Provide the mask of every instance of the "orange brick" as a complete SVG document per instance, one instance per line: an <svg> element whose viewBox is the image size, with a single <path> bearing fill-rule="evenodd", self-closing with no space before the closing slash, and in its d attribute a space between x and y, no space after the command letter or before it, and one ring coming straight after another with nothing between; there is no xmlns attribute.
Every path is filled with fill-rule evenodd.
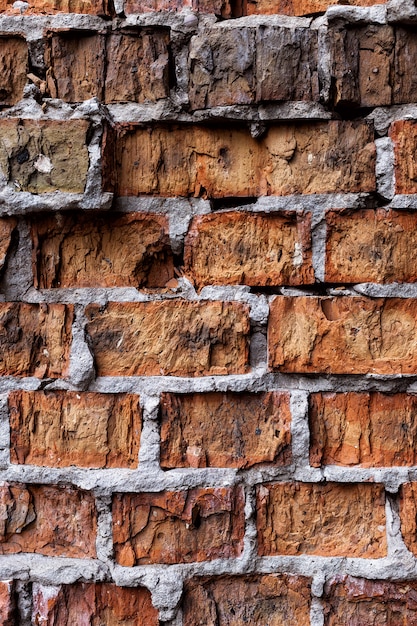
<svg viewBox="0 0 417 626"><path fill-rule="evenodd" d="M417 235L417 216L415 212L378 209L376 210L363 210L350 212L336 211L328 212L326 217L327 231L325 280L329 282L346 282L350 283L361 282L417 282Z"/></svg>
<svg viewBox="0 0 417 626"><path fill-rule="evenodd" d="M325 484L291 483L278 483L259 486L257 494L257 506L258 552L260 556L277 555L309 555L372 558L384 557L387 553L385 521L385 500L383 486L374 484L351 484L329 483Z"/></svg>
<svg viewBox="0 0 417 626"><path fill-rule="evenodd" d="M314 466L329 465L359 465L363 467L382 466L417 466L417 430L416 426L417 406L417 397L403 393L392 395L373 392L369 393L315 393L310 396L310 436L311 440L310 463Z"/></svg>
<svg viewBox="0 0 417 626"><path fill-rule="evenodd" d="M417 193L417 175L415 163L415 155L417 151L417 122L407 120L394 122L391 126L389 134L394 144L395 164L395 189L396 193L405 194L412 194Z"/></svg>
<svg viewBox="0 0 417 626"><path fill-rule="evenodd" d="M335 297L302 297L278 297L271 303L269 323L269 366L277 371L309 373L360 374L368 373L385 374L417 373L417 340L415 332L415 321L417 317L417 300L395 298Z"/></svg>
<svg viewBox="0 0 417 626"><path fill-rule="evenodd" d="M289 402L289 394L274 392L256 394L227 392L229 393L175 394L164 393L161 397L161 463L163 468L186 467L233 467L242 468L265 462L281 465L289 464L291 457L290 443L291 439L290 429L291 417Z"/></svg>
<svg viewBox="0 0 417 626"><path fill-rule="evenodd" d="M257 14L280 14L300 16L307 15L312 15L325 12L328 7L340 4L348 4L352 6L371 6L375 4L380 4L380 0L349 0L347 3L342 0L307 0L247 0L247 8L246 12L248 15Z"/></svg>
<svg viewBox="0 0 417 626"><path fill-rule="evenodd" d="M402 485L400 489L400 508L401 534L407 549L411 551L414 555L417 555L417 483L411 482Z"/></svg>
<svg viewBox="0 0 417 626"><path fill-rule="evenodd" d="M0 120L0 168L6 178L20 191L28 191L35 194L56 191L82 193L85 187L89 162L87 143L87 135L89 128L89 121L80 119L64 121L56 120L34 120L11 118Z"/></svg>
<svg viewBox="0 0 417 626"><path fill-rule="evenodd" d="M14 586L12 581L0 581L0 623L4 626L16 626L15 617L15 607Z"/></svg>
<svg viewBox="0 0 417 626"><path fill-rule="evenodd" d="M350 626L373 626L377 625L392 626L398 626L402 624L412 625L416 623L417 617L417 607L416 603L417 585L415 581L402 581L398 582L380 581L374 581L346 576L338 576L325 584L325 599L324 604L325 626L339 626L344 623Z"/></svg>
<svg viewBox="0 0 417 626"><path fill-rule="evenodd" d="M12 238L16 231L17 221L15 218L0 218L0 272L6 263L8 255L12 241Z"/></svg>
<svg viewBox="0 0 417 626"><path fill-rule="evenodd" d="M264 214L260 213L228 212L210 214L194 218L185 242L185 250L184 255L185 269L198 288L211 284L246 284L252 286L295 285L315 283L311 258L310 215L298 216L294 213Z"/></svg>
<svg viewBox="0 0 417 626"><path fill-rule="evenodd" d="M35 553L51 556L82 558L95 557L96 517L94 498L90 493L71 487L12 484L4 483L0 490L0 501L3 514L0 526L0 554L25 553Z"/></svg>
<svg viewBox="0 0 417 626"><path fill-rule="evenodd" d="M310 580L306 577L282 574L261 575L196 578L185 583L183 604L184 626L218 626L240 626L245 623L254 626L264 626L269 623L278 626L310 626Z"/></svg>
<svg viewBox="0 0 417 626"><path fill-rule="evenodd" d="M230 0L126 0L124 6L124 11L126 15L138 13L155 12L159 12L163 11L172 12L180 11L185 8L191 8L193 11L201 13L212 13L221 16L225 18L232 17L232 9Z"/></svg>
<svg viewBox="0 0 417 626"><path fill-rule="evenodd" d="M169 96L169 30L154 29L150 32L140 31L133 33L122 34L114 33L110 35L107 44L107 66L105 88L105 99L106 103L124 101L144 102L148 101L153 102Z"/></svg>
<svg viewBox="0 0 417 626"><path fill-rule="evenodd" d="M25 14L35 14L75 13L81 13L109 17L113 14L112 5L111 0L31 0L30 6L26 9ZM20 15L20 8L13 9L14 0L0 0L0 12L6 12L11 14Z"/></svg>
<svg viewBox="0 0 417 626"><path fill-rule="evenodd" d="M33 599L33 623L48 626L71 626L96 623L111 626L158 626L158 614L151 601L151 593L143 587L127 588L108 583L76 583L71 585L63 585L53 590L49 587L36 586Z"/></svg>
<svg viewBox="0 0 417 626"><path fill-rule="evenodd" d="M247 306L239 303L217 302L192 303L181 301L165 301L148 303L109 303L104 307L94 304L87 306L86 313L88 320L87 329L99 376L128 376L151 375L195 376L213 374L246 373L248 362L248 343L249 323Z"/></svg>
<svg viewBox="0 0 417 626"><path fill-rule="evenodd" d="M109 132L104 149L106 191L111 191L115 183L117 195L153 194L158 196L249 197L264 195L279 195L342 192L367 192L375 190L375 150L372 127L366 122L345 122L331 121L278 125L272 126L261 140L252 138L249 131L236 128L188 126L172 127L157 126L146 128L136 125L118 126L114 140Z"/></svg>
<svg viewBox="0 0 417 626"><path fill-rule="evenodd" d="M139 403L139 396L128 394L112 394L42 391L27 392L23 391L14 391L9 394L9 405L11 436L11 462L32 465L66 467L72 465L83 467L137 467L141 426L141 409Z"/></svg>
<svg viewBox="0 0 417 626"><path fill-rule="evenodd" d="M62 377L68 374L71 339L71 327L73 315L73 307L69 305L57 304L50 304L0 303L0 375L30 376L45 377Z"/></svg>
<svg viewBox="0 0 417 626"><path fill-rule="evenodd" d="M153 563L163 563L167 564L197 562L215 559L236 557L241 554L243 547L244 523L244 500L243 491L239 488L214 488L210 489L193 489L188 491L133 494L116 494L113 500L113 536L116 562L124 566L130 566Z"/></svg>
<svg viewBox="0 0 417 626"><path fill-rule="evenodd" d="M0 106L10 106L16 104L23 96L23 91L27 81L28 63L28 49L26 41L23 38L13 36L9 37L0 37Z"/></svg>
<svg viewBox="0 0 417 626"><path fill-rule="evenodd" d="M105 35L86 31L69 31L51 35L45 56L45 61L48 67L47 81L50 97L58 98L67 102L78 102L95 97L103 99L106 42Z"/></svg>
<svg viewBox="0 0 417 626"><path fill-rule="evenodd" d="M168 220L163 216L136 213L126 214L96 214L72 212L71 213L37 216L32 221L33 259L35 286L42 289L76 287L119 287L123 286L144 287L163 287L174 275L173 258L169 243Z"/></svg>

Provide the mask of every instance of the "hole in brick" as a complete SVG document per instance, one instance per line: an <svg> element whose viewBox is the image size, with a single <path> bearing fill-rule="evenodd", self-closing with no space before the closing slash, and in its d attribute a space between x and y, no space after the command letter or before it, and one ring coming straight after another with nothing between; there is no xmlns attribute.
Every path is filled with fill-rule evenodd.
<svg viewBox="0 0 417 626"><path fill-rule="evenodd" d="M238 18L247 15L247 0L230 0L230 7L231 17L234 18Z"/></svg>
<svg viewBox="0 0 417 626"><path fill-rule="evenodd" d="M196 529L198 529L201 525L201 519L200 510L198 505L195 505L192 510L192 526Z"/></svg>
<svg viewBox="0 0 417 626"><path fill-rule="evenodd" d="M246 197L238 198L232 197L234 198L230 198L210 199L211 210L214 212L226 209L231 209L249 205L256 203L257 199L256 197Z"/></svg>

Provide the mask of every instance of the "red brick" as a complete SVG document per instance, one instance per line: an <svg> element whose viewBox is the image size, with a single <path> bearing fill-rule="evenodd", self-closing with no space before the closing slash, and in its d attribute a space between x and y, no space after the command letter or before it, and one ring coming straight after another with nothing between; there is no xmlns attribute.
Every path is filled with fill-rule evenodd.
<svg viewBox="0 0 417 626"><path fill-rule="evenodd" d="M8 253L9 253L12 241L12 238L16 231L17 221L15 218L0 218L0 272L5 265L7 261Z"/></svg>
<svg viewBox="0 0 417 626"><path fill-rule="evenodd" d="M17 626L17 622L15 620L15 605L14 588L13 581L0 581L0 623L4 626Z"/></svg>
<svg viewBox="0 0 417 626"><path fill-rule="evenodd" d="M0 527L0 554L8 554L25 552L53 556L82 558L95 557L96 517L94 498L90 493L72 487L13 484L4 483L0 490L0 505L3 512Z"/></svg>
<svg viewBox="0 0 417 626"><path fill-rule="evenodd" d="M126 376L159 375L194 376L213 374L246 373L248 363L248 341L249 325L247 305L231 302L211 302L193 303L181 301L166 301L143 303L109 303L104 307L94 304L87 306L86 311L88 322L86 326L95 361L98 376Z"/></svg>
<svg viewBox="0 0 417 626"><path fill-rule="evenodd" d="M28 191L35 194L56 191L82 193L85 187L89 162L87 143L87 135L90 125L87 120L78 119L65 121L57 120L34 120L11 118L0 120L0 168L8 182L14 185L15 189L19 191Z"/></svg>
<svg viewBox="0 0 417 626"><path fill-rule="evenodd" d="M269 323L269 366L276 371L307 373L360 374L368 373L387 374L411 374L417 372L417 341L415 331L417 315L417 299L346 297L302 297L276 297L271 305Z"/></svg>
<svg viewBox="0 0 417 626"><path fill-rule="evenodd" d="M245 623L254 626L264 626L270 624L276 626L310 626L310 580L306 577L282 574L261 575L196 578L185 583L183 606L184 626L218 626L240 626Z"/></svg>
<svg viewBox="0 0 417 626"><path fill-rule="evenodd" d="M25 15L34 14L76 13L81 13L109 17L113 14L112 4L110 0L31 0L30 5L25 11ZM14 0L0 0L0 12L6 12L11 14L20 15L20 8L13 9Z"/></svg>
<svg viewBox="0 0 417 626"><path fill-rule="evenodd" d="M140 31L134 33L120 34L114 33L109 36L107 44L107 66L105 86L105 103L124 101L144 102L148 101L153 102L169 96L169 30L153 29L152 32Z"/></svg>
<svg viewBox="0 0 417 626"><path fill-rule="evenodd" d="M400 509L401 533L406 547L415 555L417 555L417 483L411 482L402 485L400 489Z"/></svg>
<svg viewBox="0 0 417 626"><path fill-rule="evenodd" d="M319 13L323 13L331 6L337 5L366 6L371 6L375 4L380 4L379 0L350 0L346 2L343 0L310 0L247 0L247 8L246 12L248 15L257 14L279 14L300 16L307 15L313 15Z"/></svg>
<svg viewBox="0 0 417 626"><path fill-rule="evenodd" d="M292 483L278 483L259 486L257 494L257 508L258 552L260 556L277 555L309 555L372 558L384 557L387 553L385 521L385 502L383 485L370 484L348 484L328 483L324 484Z"/></svg>
<svg viewBox="0 0 417 626"><path fill-rule="evenodd" d="M68 374L69 364L69 354L71 342L71 327L73 315L73 309L72 305L51 304L0 303L0 375L30 376L45 377L63 377Z"/></svg>
<svg viewBox="0 0 417 626"><path fill-rule="evenodd" d="M23 91L27 81L28 63L28 49L26 41L23 38L11 36L12 37L0 37L0 106L10 106L16 104L23 96Z"/></svg>
<svg viewBox="0 0 417 626"><path fill-rule="evenodd" d="M45 55L45 61L48 67L47 81L49 92L51 97L60 99L66 102L78 102L95 97L103 99L106 42L104 34L92 33L88 31L73 31L52 34Z"/></svg>
<svg viewBox="0 0 417 626"><path fill-rule="evenodd" d="M227 18L232 17L232 9L230 0L126 0L124 6L124 11L126 15L138 13L157 12L165 11L170 12L175 12L180 11L185 8L191 8L193 11L201 13L212 13Z"/></svg>
<svg viewBox="0 0 417 626"><path fill-rule="evenodd" d="M350 626L398 626L402 624L409 626L417 625L417 583L413 581L390 582L386 581L375 581L347 576L338 576L325 584L325 600L324 604L325 626L339 626L344 623Z"/></svg>
<svg viewBox="0 0 417 626"><path fill-rule="evenodd" d="M174 275L173 258L169 243L168 221L165 216L153 215L142 213L118 214L96 214L72 212L71 213L37 216L32 220L33 260L35 286L42 289L77 287L163 287Z"/></svg>
<svg viewBox="0 0 417 626"><path fill-rule="evenodd" d="M291 459L291 435L290 431L291 417L289 402L290 398L288 393L273 392L256 394L227 392L229 393L176 394L163 393L161 397L161 464L163 468L186 467L230 467L243 468L266 462L282 465L288 464Z"/></svg>
<svg viewBox="0 0 417 626"><path fill-rule="evenodd" d="M9 404L11 439L11 462L32 465L66 467L72 465L83 467L137 467L141 427L141 410L138 396L130 394L112 394L42 391L14 391L9 394Z"/></svg>
<svg viewBox="0 0 417 626"><path fill-rule="evenodd" d="M276 125L271 127L262 139L253 139L247 129L191 126L167 127L160 125L147 128L137 125L118 125L114 140L109 132L104 146L105 174L105 189L111 191L114 186L118 195L152 194L157 196L248 197L263 195L279 195L342 192L369 192L375 190L375 150L372 126L366 122L332 121Z"/></svg>
<svg viewBox="0 0 417 626"><path fill-rule="evenodd" d="M184 255L185 271L199 288L211 284L244 284L252 286L260 286L313 284L315 280L311 257L310 214L301 216L293 212L273 214L234 212L208 214L194 218L186 239Z"/></svg>
<svg viewBox="0 0 417 626"><path fill-rule="evenodd" d="M243 548L244 522L244 500L243 491L239 488L213 488L209 489L193 489L188 491L132 494L115 494L113 501L113 536L116 561L121 565L130 566L154 563L187 563L240 556Z"/></svg>
<svg viewBox="0 0 417 626"><path fill-rule="evenodd" d="M329 465L359 465L363 467L396 466L417 466L417 397L403 393L392 395L373 392L369 393L315 393L310 395L310 463L314 466Z"/></svg>
<svg viewBox="0 0 417 626"><path fill-rule="evenodd" d="M378 210L342 211L331 211L326 214L327 231L325 280L329 282L346 282L350 283L361 282L417 282L417 235L417 214L413 211L395 211L388 209L376 209Z"/></svg>
<svg viewBox="0 0 417 626"><path fill-rule="evenodd" d="M417 169L415 163L415 157L417 150L417 122L406 120L394 122L391 126L389 134L394 144L395 166L395 189L396 193L405 194L412 194L417 193Z"/></svg>
<svg viewBox="0 0 417 626"><path fill-rule="evenodd" d="M111 626L158 626L158 614L151 602L151 593L143 587L127 588L108 583L76 583L71 585L64 585L57 587L52 591L50 587L36 586L33 596L33 623L48 626L72 626L84 624L101 624Z"/></svg>

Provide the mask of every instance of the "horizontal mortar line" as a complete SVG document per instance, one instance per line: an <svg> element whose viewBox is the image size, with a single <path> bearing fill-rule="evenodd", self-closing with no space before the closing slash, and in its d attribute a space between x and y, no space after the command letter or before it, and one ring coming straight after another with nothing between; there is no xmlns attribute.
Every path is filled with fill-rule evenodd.
<svg viewBox="0 0 417 626"><path fill-rule="evenodd" d="M9 187L0 191L0 216L24 215L36 212L53 212L73 210L106 210L110 209L113 197L112 193L103 193L98 197L94 194L94 207L92 206L91 197L86 194L67 193L58 191L36 195L28 192L15 192Z"/></svg>
<svg viewBox="0 0 417 626"><path fill-rule="evenodd" d="M109 569L108 565L99 559L75 558L55 556L47 556L31 553L23 553L0 555L0 579L13 578L23 580L39 580L43 583L52 585L70 583L81 579L87 581L100 581L110 577Z"/></svg>

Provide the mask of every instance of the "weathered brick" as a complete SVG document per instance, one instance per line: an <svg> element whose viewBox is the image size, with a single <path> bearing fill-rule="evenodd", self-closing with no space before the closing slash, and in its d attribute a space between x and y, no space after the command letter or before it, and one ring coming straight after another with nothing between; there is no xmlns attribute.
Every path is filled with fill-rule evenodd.
<svg viewBox="0 0 417 626"><path fill-rule="evenodd" d="M0 554L7 554L24 552L41 554L49 556L61 556L79 558L95 557L96 517L95 503L92 494L72 487L28 485L4 483L0 490L0 505L2 512L0 523Z"/></svg>
<svg viewBox="0 0 417 626"><path fill-rule="evenodd" d="M368 393L351 393L315 393L310 395L310 462L312 466L328 465L359 465L363 467L382 466L417 466L417 396L402 393L391 395L376 392Z"/></svg>
<svg viewBox="0 0 417 626"><path fill-rule="evenodd" d="M58 98L67 102L78 102L95 97L102 99L104 86L105 60L106 43L104 34L94 33L87 31L76 31L72 30L52 34L46 51L45 60L48 67L47 82L50 95L54 98Z"/></svg>
<svg viewBox="0 0 417 626"><path fill-rule="evenodd" d="M257 510L258 552L260 556L277 555L309 555L372 558L384 557L387 553L385 519L385 500L383 486L378 484L306 483L278 483L261 485L257 492Z"/></svg>
<svg viewBox="0 0 417 626"><path fill-rule="evenodd" d="M236 128L188 126L166 128L162 125L146 128L136 125L119 125L116 130L115 147L109 133L104 149L104 158L106 162L105 185L107 190L115 189L118 195L152 194L162 196L238 197L243 196L305 194L333 192L366 192L375 190L375 149L372 126L366 122L332 121L276 125L271 127L262 139L253 139L248 131Z"/></svg>
<svg viewBox="0 0 417 626"><path fill-rule="evenodd" d="M256 0L247 0L247 7L246 12L248 15L257 14L283 14L293 16L313 15L318 13L322 13L326 11L328 7L341 4L344 5L346 4L354 6L371 6L375 4L380 4L380 0L350 0L346 2L343 0Z"/></svg>
<svg viewBox="0 0 417 626"><path fill-rule="evenodd" d="M417 214L413 211L395 211L388 209L378 209L376 210L342 211L329 211L326 216L327 232L325 280L329 282L345 282L349 283L362 282L417 282Z"/></svg>
<svg viewBox="0 0 417 626"><path fill-rule="evenodd" d="M394 144L395 166L395 189L396 193L405 194L412 194L417 193L417 171L415 157L417 150L417 122L408 120L403 120L392 123L389 134Z"/></svg>
<svg viewBox="0 0 417 626"><path fill-rule="evenodd" d="M353 105L368 107L390 105L392 101L392 70L394 59L395 36L394 29L390 26L367 25L359 28L338 30L340 29L330 30L332 74L332 79L334 91L334 104L342 106Z"/></svg>
<svg viewBox="0 0 417 626"><path fill-rule="evenodd" d="M10 106L16 104L23 96L23 91L27 81L28 63L28 49L26 41L22 38L14 36L8 37L0 37L0 106Z"/></svg>
<svg viewBox="0 0 417 626"><path fill-rule="evenodd" d="M196 578L185 583L183 604L184 626L218 626L240 626L245 623L254 626L264 626L269 623L278 626L310 626L310 581L307 577L283 574L262 575Z"/></svg>
<svg viewBox="0 0 417 626"><path fill-rule="evenodd" d="M90 305L85 309L88 320L86 327L95 360L98 376L117 376L160 375L195 376L211 374L245 373L248 363L248 340L249 326L247 306L239 303L217 302L192 303L181 301L167 301L147 303L108 303L104 308L97 304Z"/></svg>
<svg viewBox="0 0 417 626"><path fill-rule="evenodd" d="M35 286L42 289L76 287L114 287L123 286L146 287L163 287L174 275L173 258L169 243L168 219L164 216L139 213L121 214L96 214L72 212L71 213L37 216L32 220L33 260Z"/></svg>
<svg viewBox="0 0 417 626"><path fill-rule="evenodd" d="M227 392L229 393L176 394L163 393L161 397L161 464L163 468L184 467L249 467L258 463L268 462L283 466L291 461L290 443L291 439L290 429L291 419L288 393L273 392L256 394Z"/></svg>
<svg viewBox="0 0 417 626"><path fill-rule="evenodd" d="M311 221L310 214L302 216L293 212L274 214L228 212L198 216L193 220L185 242L184 260L185 271L199 288L209 284L244 284L252 286L260 286L313 284L315 280L311 257L311 239L310 235Z"/></svg>
<svg viewBox="0 0 417 626"><path fill-rule="evenodd" d="M15 620L15 605L14 588L13 581L0 581L0 623L4 626L17 626L17 622Z"/></svg>
<svg viewBox="0 0 417 626"><path fill-rule="evenodd" d="M417 555L417 483L411 482L402 485L400 489L400 508L401 534L407 548L415 555Z"/></svg>
<svg viewBox="0 0 417 626"><path fill-rule="evenodd" d="M321 297L278 297L271 303L269 323L269 365L273 370L289 372L312 373L356 374L372 373L383 374L417 373L417 340L415 329L417 314L417 299L349 297L345 296L331 298Z"/></svg>
<svg viewBox="0 0 417 626"><path fill-rule="evenodd" d="M112 102L127 101L142 102L149 101L153 102L169 95L169 56L168 52L169 38L169 30L154 29L150 32L140 31L134 33L120 34L114 33L109 36L107 44L107 67L105 87L105 101L108 103Z"/></svg>
<svg viewBox="0 0 417 626"><path fill-rule="evenodd" d="M139 396L130 394L113 394L43 391L15 391L10 393L8 402L9 406L11 437L11 462L33 465L66 467L72 465L83 467L137 467L141 426L141 410L139 402Z"/></svg>
<svg viewBox="0 0 417 626"><path fill-rule="evenodd" d="M70 585L64 585L57 587L44 587L38 584L34 585L32 623L47 626L72 626L84 624L101 624L108 626L158 626L158 614L151 601L151 593L145 588L141 587L129 588L107 583L77 583Z"/></svg>
<svg viewBox="0 0 417 626"><path fill-rule="evenodd" d="M230 0L125 0L124 7L124 11L126 15L138 13L155 12L159 12L163 11L172 12L180 11L185 8L189 8L196 12L203 13L212 13L227 18L232 17L232 9Z"/></svg>
<svg viewBox="0 0 417 626"><path fill-rule="evenodd" d="M319 92L317 73L317 31L301 28L289 28L273 26L231 28L227 26L208 29L193 37L191 41L189 62L190 66L190 102L193 109L200 109L213 106L235 104L249 104L266 100L318 100Z"/></svg>
<svg viewBox="0 0 417 626"><path fill-rule="evenodd" d="M244 496L241 488L213 488L209 489L193 489L188 491L132 494L115 494L113 501L113 537L116 560L120 565L129 566L153 563L184 563L235 557L241 554L243 547L244 523Z"/></svg>
<svg viewBox="0 0 417 626"><path fill-rule="evenodd" d="M82 193L84 190L89 162L87 145L86 145L89 122L81 119L65 121L49 120L43 121L11 118L0 120L0 174L17 190L38 193L57 191Z"/></svg>
<svg viewBox="0 0 417 626"><path fill-rule="evenodd" d="M395 58L393 92L393 103L396 104L416 102L417 98L417 78L414 71L417 63L417 38L415 28L411 26L402 26L395 29Z"/></svg>
<svg viewBox="0 0 417 626"><path fill-rule="evenodd" d="M114 13L113 6L111 0L31 0L30 5L25 11L25 14L39 14L62 13L81 13L109 17ZM14 0L0 0L0 12L5 12L13 14L20 15L20 7L13 8Z"/></svg>
<svg viewBox="0 0 417 626"><path fill-rule="evenodd" d="M347 576L339 576L325 583L324 604L325 626L338 626L342 624L349 624L349 626L398 626L402 623L411 626L417 624L417 604L416 600L417 586L416 581L402 581L398 582L380 581L375 581Z"/></svg>
<svg viewBox="0 0 417 626"><path fill-rule="evenodd" d="M71 341L71 327L73 315L73 309L72 305L54 304L29 304L17 303L0 303L0 375L30 376L45 377L62 377L67 375L69 366L69 353Z"/></svg>
<svg viewBox="0 0 417 626"><path fill-rule="evenodd" d="M0 273L6 263L8 254L9 253L12 241L12 237L15 231L17 224L17 220L14 218L1 218L0 221Z"/></svg>

